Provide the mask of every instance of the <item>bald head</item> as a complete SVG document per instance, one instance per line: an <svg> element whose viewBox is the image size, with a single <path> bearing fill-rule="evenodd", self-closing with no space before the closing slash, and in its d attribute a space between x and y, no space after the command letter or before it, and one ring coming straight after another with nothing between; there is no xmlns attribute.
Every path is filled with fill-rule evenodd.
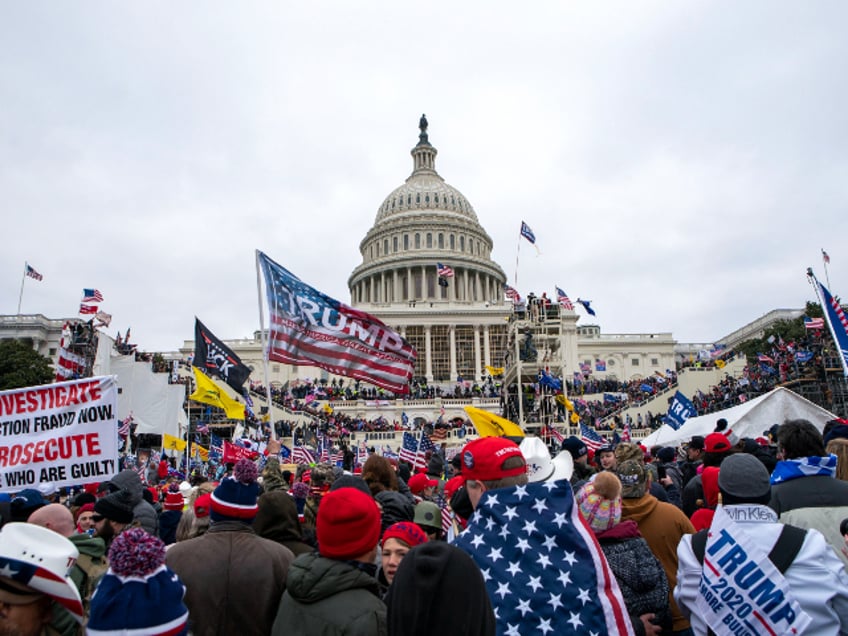
<svg viewBox="0 0 848 636"><path fill-rule="evenodd" d="M60 504L49 504L38 509L29 516L27 522L47 528L64 537L68 537L74 534L75 529L73 517L69 509Z"/></svg>

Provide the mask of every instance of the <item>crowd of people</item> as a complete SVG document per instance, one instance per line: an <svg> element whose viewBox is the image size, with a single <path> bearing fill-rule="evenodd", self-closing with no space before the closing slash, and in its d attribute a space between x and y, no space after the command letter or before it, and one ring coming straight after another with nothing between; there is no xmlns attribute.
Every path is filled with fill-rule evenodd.
<svg viewBox="0 0 848 636"><path fill-rule="evenodd" d="M715 431L677 446L644 448L627 441L590 450L580 438L569 437L553 450L539 438L482 437L470 442L450 460L434 449L417 472L407 463L373 453L353 472L326 464L291 466L280 464L281 443L271 440L261 461L241 459L211 478L208 471L190 483L164 461L143 471L127 467L106 481L55 493L32 488L0 497L0 632L20 635L133 633L138 634L517 634L559 632L670 635L705 634L723 624L727 633L749 633L748 615L762 610L762 625L775 633L838 634L848 630L848 419L815 423L792 419L764 430L762 437L739 439L725 420L717 420ZM735 593L722 597L721 587L730 585Z"/></svg>

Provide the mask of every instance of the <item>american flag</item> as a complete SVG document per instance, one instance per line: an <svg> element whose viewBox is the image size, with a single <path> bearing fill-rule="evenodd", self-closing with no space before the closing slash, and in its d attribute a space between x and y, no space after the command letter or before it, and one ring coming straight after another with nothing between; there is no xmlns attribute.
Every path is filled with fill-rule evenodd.
<svg viewBox="0 0 848 636"><path fill-rule="evenodd" d="M94 289L84 288L82 292L83 298L82 296L81 302L102 302L104 299L102 293L98 289Z"/></svg>
<svg viewBox="0 0 848 636"><path fill-rule="evenodd" d="M341 465L344 460L344 452L340 449L335 449L330 454L330 462L334 464Z"/></svg>
<svg viewBox="0 0 848 636"><path fill-rule="evenodd" d="M119 422L118 433L119 437L126 438L130 433L131 429L131 425L133 418L131 413L124 419Z"/></svg>
<svg viewBox="0 0 848 636"><path fill-rule="evenodd" d="M319 445L318 449L319 453L319 461L322 463L330 463L330 458L329 445L326 439L322 436L319 440Z"/></svg>
<svg viewBox="0 0 848 636"><path fill-rule="evenodd" d="M437 274L439 277L448 278L454 276L454 270L449 266L447 266L441 263L437 263Z"/></svg>
<svg viewBox="0 0 848 636"><path fill-rule="evenodd" d="M559 287L555 287L558 301L560 305L564 308L568 310L573 310L574 306L565 292Z"/></svg>
<svg viewBox="0 0 848 636"><path fill-rule="evenodd" d="M814 318L804 317L804 324L806 329L824 329L824 318Z"/></svg>
<svg viewBox="0 0 848 636"><path fill-rule="evenodd" d="M209 434L209 426L205 423L198 423L196 427L196 431L201 434Z"/></svg>
<svg viewBox="0 0 848 636"><path fill-rule="evenodd" d="M73 353L62 347L59 350L57 360L55 367L55 380L58 382L81 377L85 371L86 361L84 357Z"/></svg>
<svg viewBox="0 0 848 636"><path fill-rule="evenodd" d="M82 314L94 314L98 313L98 307L94 305L80 304L79 313Z"/></svg>
<svg viewBox="0 0 848 636"><path fill-rule="evenodd" d="M564 441L564 436L558 431L552 427L548 426L543 429L543 433L549 436L554 438L556 440L561 443Z"/></svg>
<svg viewBox="0 0 848 636"><path fill-rule="evenodd" d="M397 394L407 394L417 355L415 350L406 340L375 317L344 304L314 289L259 251L258 260L263 269L270 315L270 340L267 354L269 359L287 364L316 366L336 374L366 381ZM308 312L302 307L310 307Z"/></svg>
<svg viewBox="0 0 848 636"><path fill-rule="evenodd" d="M407 462L412 465L414 470L426 468L426 462L424 456L426 450L424 439L428 441L432 449L432 443L426 435L422 435L421 443L420 447L418 438L411 433L405 431L403 434L403 440L399 455L399 459Z"/></svg>
<svg viewBox="0 0 848 636"><path fill-rule="evenodd" d="M480 568L495 612L498 634L515 636L539 632L543 634L570 633L609 635L633 635L633 630L620 589L592 531L581 517L568 480L552 482L539 482L499 489L484 493L465 531L454 540L454 545L467 552Z"/></svg>
<svg viewBox="0 0 848 636"><path fill-rule="evenodd" d="M588 449L595 451L602 446L607 444L606 440L595 431L589 428L585 423L580 422L581 439Z"/></svg>
<svg viewBox="0 0 848 636"><path fill-rule="evenodd" d="M521 297L517 290L512 287L508 285L504 285L504 292L507 298L514 303L518 303L521 301Z"/></svg>
<svg viewBox="0 0 848 636"><path fill-rule="evenodd" d="M629 421L624 421L623 428L621 438L623 442L632 442L631 435L631 426Z"/></svg>
<svg viewBox="0 0 848 636"><path fill-rule="evenodd" d="M292 450L292 462L298 464L315 464L315 457L309 449L301 445L296 445Z"/></svg>
<svg viewBox="0 0 848 636"><path fill-rule="evenodd" d="M25 265L25 270L26 276L30 277L40 282L43 278L43 276L27 263Z"/></svg>
<svg viewBox="0 0 848 636"><path fill-rule="evenodd" d="M452 513L444 496L441 493L437 495L436 502L440 509L441 521L441 526L443 533L443 538L446 537L452 522Z"/></svg>

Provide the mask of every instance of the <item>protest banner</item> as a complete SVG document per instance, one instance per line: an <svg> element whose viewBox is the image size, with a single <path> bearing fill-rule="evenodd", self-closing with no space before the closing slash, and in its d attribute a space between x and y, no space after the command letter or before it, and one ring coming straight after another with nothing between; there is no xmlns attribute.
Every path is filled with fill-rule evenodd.
<svg viewBox="0 0 848 636"><path fill-rule="evenodd" d="M759 636L763 634L802 634L811 621L810 616L804 612L792 596L785 578L770 560L764 548L739 529L723 507L718 506L709 533L705 552L704 565L696 605L707 623L718 636Z"/></svg>
<svg viewBox="0 0 848 636"><path fill-rule="evenodd" d="M234 463L241 459L247 459L252 461L258 457L259 453L250 449L239 446L226 441L223 442L223 463Z"/></svg>
<svg viewBox="0 0 848 636"><path fill-rule="evenodd" d="M118 444L117 425L117 385L114 376L104 376L4 391L0 392L0 492L15 492L49 482L58 488L106 480L117 473Z"/></svg>

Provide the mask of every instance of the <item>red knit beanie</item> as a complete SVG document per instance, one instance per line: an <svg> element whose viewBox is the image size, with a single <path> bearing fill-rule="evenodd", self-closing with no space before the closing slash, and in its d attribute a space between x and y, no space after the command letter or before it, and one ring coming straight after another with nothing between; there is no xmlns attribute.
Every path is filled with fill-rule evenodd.
<svg viewBox="0 0 848 636"><path fill-rule="evenodd" d="M179 492L170 492L165 496L164 507L165 510L176 511L182 511L184 506L185 502L182 496Z"/></svg>
<svg viewBox="0 0 848 636"><path fill-rule="evenodd" d="M372 497L356 488L347 487L331 491L322 498L319 506L316 525L316 533L321 556L339 560L347 560L361 556L377 546L380 538L381 524L381 515L376 503Z"/></svg>
<svg viewBox="0 0 848 636"><path fill-rule="evenodd" d="M416 523L405 521L396 523L388 527L382 537L381 546L383 546L388 539L393 538L398 540L404 543L411 548L427 542L428 538L425 532Z"/></svg>

